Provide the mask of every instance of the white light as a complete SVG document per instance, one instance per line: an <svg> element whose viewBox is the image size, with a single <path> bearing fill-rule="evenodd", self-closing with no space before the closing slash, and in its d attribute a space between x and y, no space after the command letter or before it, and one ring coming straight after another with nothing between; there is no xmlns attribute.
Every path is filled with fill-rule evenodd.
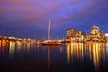
<svg viewBox="0 0 108 72"><path fill-rule="evenodd" d="M108 33L105 33L105 36L108 36Z"/></svg>

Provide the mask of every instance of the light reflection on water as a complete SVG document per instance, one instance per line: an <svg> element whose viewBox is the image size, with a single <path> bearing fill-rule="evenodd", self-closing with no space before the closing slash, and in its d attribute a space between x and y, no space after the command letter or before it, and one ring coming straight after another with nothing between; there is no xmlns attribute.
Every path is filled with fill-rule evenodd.
<svg viewBox="0 0 108 72"><path fill-rule="evenodd" d="M9 47L9 53L10 55L14 54L15 44L15 42L11 41L10 40Z"/></svg>
<svg viewBox="0 0 108 72"><path fill-rule="evenodd" d="M105 59L105 53L108 53L106 52L107 50L106 49L108 49L108 48L106 48L105 48L105 44L103 43L91 43L87 44L81 43L70 43L65 45L67 45L67 60L69 64L74 58L75 57L80 61L81 60L82 62L84 58L89 58L90 61L93 62L95 69L98 69L99 66L101 61L103 61L104 63ZM107 43L106 45L108 45Z"/></svg>
<svg viewBox="0 0 108 72"><path fill-rule="evenodd" d="M60 46L48 46L44 47L40 45L35 45L29 42L27 43L23 43L18 41L18 42L11 41L8 43L0 43L0 53L1 55L5 55L5 53L9 55L10 56L12 56L17 53L23 52L30 53L35 52L34 49L37 49L36 53L39 49L40 51L41 52L47 52L48 69L50 70L51 65L49 64L53 64L52 56L54 55L57 54L59 55L60 53L62 56L58 58L64 57L63 59L65 59L65 56L66 56L66 60L64 60L62 61L67 61L67 64L72 64L76 61L75 60L78 62L84 62L85 60L89 60L93 65L95 70L97 71L102 64L103 66L106 61L107 63L108 57L107 58L108 52L108 43L95 43L97 42L91 43L68 43L64 45ZM52 55L51 52L55 53ZM53 51L50 50L55 50ZM38 55L39 54L41 53L38 53ZM40 57L39 55L37 56ZM48 50L45 50L46 49Z"/></svg>

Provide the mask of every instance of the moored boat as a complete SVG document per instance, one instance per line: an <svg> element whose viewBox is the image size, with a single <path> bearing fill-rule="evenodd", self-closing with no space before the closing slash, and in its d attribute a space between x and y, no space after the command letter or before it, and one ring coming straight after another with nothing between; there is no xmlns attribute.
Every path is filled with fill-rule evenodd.
<svg viewBox="0 0 108 72"><path fill-rule="evenodd" d="M44 45L61 45L62 43L61 42L48 40L49 41L45 41L40 44Z"/></svg>
<svg viewBox="0 0 108 72"><path fill-rule="evenodd" d="M51 40L50 37L50 20L49 18L48 29L48 40L43 41L41 44L44 45L61 45L62 43L56 40Z"/></svg>

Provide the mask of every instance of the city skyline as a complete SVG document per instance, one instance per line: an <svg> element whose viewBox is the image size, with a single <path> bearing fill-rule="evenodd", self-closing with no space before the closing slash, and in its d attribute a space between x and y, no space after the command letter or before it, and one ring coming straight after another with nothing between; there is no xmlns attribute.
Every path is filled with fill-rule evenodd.
<svg viewBox="0 0 108 72"><path fill-rule="evenodd" d="M98 27L100 31L103 32L105 36L108 36L108 32L104 32L102 29L100 29L101 28L95 25L93 25L90 27L90 29L88 29L88 31L83 31L80 29L79 28L76 28L76 29L71 27L67 28L63 34L64 36L60 37L60 34L56 35L57 37L54 38L54 37L51 37L52 39L63 39L63 38L66 38L67 35L66 35L67 33L66 33L69 28L70 30L74 30L74 31L80 31L81 33L89 34L92 29L92 27L94 27L95 26ZM32 37L29 35L27 36L27 35L23 35L22 37L21 35L18 36L18 35L16 35L13 33L13 34L9 34L9 35L5 33L3 33L0 36L7 36L7 37L17 37L17 38L30 38L33 39L34 38L34 39L38 39L38 38L36 38L37 36L36 37L34 37L35 35ZM43 39L48 39L48 28L46 34L44 35L45 37L42 38L41 36L39 39L43 40ZM51 31L50 36L52 36L52 31ZM39 36L39 35L38 36Z"/></svg>
<svg viewBox="0 0 108 72"><path fill-rule="evenodd" d="M48 20L50 17L51 21L51 36L52 38L56 37L56 38L60 37L61 38L65 37L65 33L67 28L79 29L84 32L89 32L90 28L94 25L99 26L99 28L105 32L108 32L107 26L108 27L107 21L108 17L108 9L107 0L85 0L81 1L77 0L68 0L66 1L62 0L56 1L51 0L53 1L47 0L43 1L39 0L8 0L10 1L2 0L4 1L0 1L0 35L14 36L21 37L34 38L43 39L47 39L47 30Z"/></svg>
<svg viewBox="0 0 108 72"><path fill-rule="evenodd" d="M57 38L55 37L55 38L52 38L53 41L54 39L57 40L58 39L59 40L59 39L71 39L71 38L77 37L80 38L81 36L88 36L89 37L89 35L95 35L93 37L96 38L102 36L102 37L105 37L108 38L108 32L106 33L98 27L98 26L94 25L90 28L89 32L84 32L84 31L81 31L81 29L74 29L70 27L66 29L65 33L64 34L65 34L65 37L61 38L59 36ZM6 36L6 35L0 35L0 37L12 39L11 38L14 39L14 38L18 38L18 39L36 39L36 38L30 38L30 37L18 37L18 36L12 36L10 35L10 36ZM48 35L51 35L49 33L47 33L48 35L47 35L47 39L49 39ZM46 40L46 39L42 39L42 38L40 40ZM85 37L83 38L86 39ZM37 40L39 40L38 38ZM49 28L48 31L49 31ZM92 37L92 36L91 36Z"/></svg>
<svg viewBox="0 0 108 72"><path fill-rule="evenodd" d="M55 72L104 72L108 72L108 0L0 0L0 71L3 72Z"/></svg>

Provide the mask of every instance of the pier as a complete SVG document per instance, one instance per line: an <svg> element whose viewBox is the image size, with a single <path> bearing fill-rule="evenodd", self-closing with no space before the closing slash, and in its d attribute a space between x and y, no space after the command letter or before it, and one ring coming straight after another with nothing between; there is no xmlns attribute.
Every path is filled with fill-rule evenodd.
<svg viewBox="0 0 108 72"><path fill-rule="evenodd" d="M10 37L4 36L0 36L0 44L8 44L9 42L13 42L18 43L16 42L27 43L31 43L36 44L37 42L37 40L28 38L22 38Z"/></svg>

